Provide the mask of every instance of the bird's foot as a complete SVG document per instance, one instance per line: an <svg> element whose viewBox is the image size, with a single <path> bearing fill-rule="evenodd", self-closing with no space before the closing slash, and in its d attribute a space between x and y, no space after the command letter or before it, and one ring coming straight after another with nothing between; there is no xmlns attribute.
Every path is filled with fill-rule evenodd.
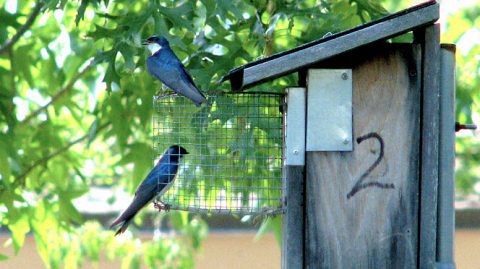
<svg viewBox="0 0 480 269"><path fill-rule="evenodd" d="M165 90L159 90L154 94L159 98L174 98L180 96L178 93L172 92L174 93L170 92L166 92Z"/></svg>
<svg viewBox="0 0 480 269"><path fill-rule="evenodd" d="M167 212L170 211L171 205L164 203L161 202L157 203L159 202L154 202L154 208L158 210L159 212L162 211L162 210Z"/></svg>

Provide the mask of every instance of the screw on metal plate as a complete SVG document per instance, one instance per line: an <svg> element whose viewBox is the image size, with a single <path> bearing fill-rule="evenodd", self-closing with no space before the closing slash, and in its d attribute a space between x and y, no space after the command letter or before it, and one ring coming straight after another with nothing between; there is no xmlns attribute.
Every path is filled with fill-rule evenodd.
<svg viewBox="0 0 480 269"><path fill-rule="evenodd" d="M308 69L308 75L309 81L307 95L307 105L306 142L306 151L314 152L319 151L353 151L352 100L352 69Z"/></svg>
<svg viewBox="0 0 480 269"><path fill-rule="evenodd" d="M285 140L286 151L285 162L286 165L305 165L305 144L306 106L306 89L299 87L290 87L292 88L287 88L288 92L287 96L286 115Z"/></svg>
<svg viewBox="0 0 480 269"><path fill-rule="evenodd" d="M457 132L464 129L472 130L476 130L477 129L477 125L473 124L460 124L459 122L455 122L455 132Z"/></svg>

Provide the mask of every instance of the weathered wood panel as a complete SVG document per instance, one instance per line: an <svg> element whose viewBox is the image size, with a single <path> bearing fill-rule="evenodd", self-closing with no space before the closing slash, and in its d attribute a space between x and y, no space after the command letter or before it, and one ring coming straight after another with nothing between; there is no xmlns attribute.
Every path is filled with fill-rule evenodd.
<svg viewBox="0 0 480 269"><path fill-rule="evenodd" d="M444 45L441 49L440 104L440 133L439 137L440 141L439 154L438 210L437 237L437 262L440 262L446 268L454 269L454 251L455 213L454 205L455 195L455 177L454 173L455 153L455 45Z"/></svg>
<svg viewBox="0 0 480 269"><path fill-rule="evenodd" d="M424 28L424 32L415 33L418 40L423 45L422 50L423 74L422 81L422 126L421 153L422 151L421 164L420 203L420 227L419 264L419 268L433 268L436 260L437 214L437 194L439 170L438 169L440 123L439 118L440 74L440 29L438 24Z"/></svg>
<svg viewBox="0 0 480 269"><path fill-rule="evenodd" d="M282 257L282 268L287 269L303 269L304 247L304 188L305 166L301 165L296 166L288 165L286 168L286 213L283 220Z"/></svg>
<svg viewBox="0 0 480 269"><path fill-rule="evenodd" d="M381 45L350 57L338 61L343 68L353 68L353 130L356 141L353 152L307 152L306 167L306 229L305 266L312 269L327 268L415 268L417 263L419 180L420 98L419 62L414 58L414 49L410 46L395 46Z"/></svg>

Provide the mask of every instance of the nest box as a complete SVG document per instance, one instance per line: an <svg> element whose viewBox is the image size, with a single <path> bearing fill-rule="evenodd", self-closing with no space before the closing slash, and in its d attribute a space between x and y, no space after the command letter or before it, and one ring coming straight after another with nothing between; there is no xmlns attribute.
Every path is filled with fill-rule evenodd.
<svg viewBox="0 0 480 269"><path fill-rule="evenodd" d="M453 166L454 162L454 60L455 46L439 44L440 28L435 22L439 17L439 5L435 2L428 2L343 32L337 33L234 69L226 76L234 90L242 90L293 73L298 73L298 84L287 88L285 147L286 179L286 213L284 221L283 267L291 268L453 268L454 194ZM414 33L411 43L393 43L390 39L408 32Z"/></svg>

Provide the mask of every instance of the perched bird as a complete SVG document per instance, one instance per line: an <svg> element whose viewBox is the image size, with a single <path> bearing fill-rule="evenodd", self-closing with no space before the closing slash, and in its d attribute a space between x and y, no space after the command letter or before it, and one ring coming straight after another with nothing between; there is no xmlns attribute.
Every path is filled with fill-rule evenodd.
<svg viewBox="0 0 480 269"><path fill-rule="evenodd" d="M206 99L202 92L197 88L188 72L186 71L184 66L171 49L169 43L165 37L153 35L144 41L143 45L147 45L153 54L147 58L146 63L148 72L174 91L192 100L196 106L200 106Z"/></svg>
<svg viewBox="0 0 480 269"><path fill-rule="evenodd" d="M125 232L128 226L136 214L146 205L156 197L161 197L173 184L178 169L178 165L181 158L188 153L185 148L177 145L174 145L169 147L167 151L162 156L154 168L143 181L136 190L133 200L126 210L111 224L110 229L120 224L122 225L118 230L115 235ZM155 207L159 209L166 208L168 207L165 205L159 205L155 202Z"/></svg>

